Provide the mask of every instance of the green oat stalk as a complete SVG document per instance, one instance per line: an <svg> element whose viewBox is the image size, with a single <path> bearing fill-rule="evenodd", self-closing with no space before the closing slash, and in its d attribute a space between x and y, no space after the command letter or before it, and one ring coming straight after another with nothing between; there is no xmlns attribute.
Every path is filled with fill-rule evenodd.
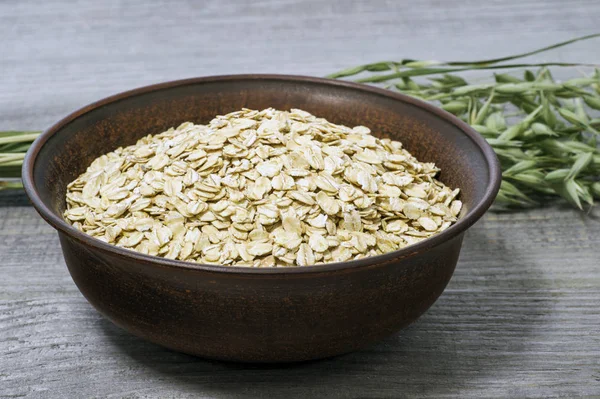
<svg viewBox="0 0 600 399"><path fill-rule="evenodd" d="M434 103L468 123L483 136L494 149L500 160L503 172L503 181L496 203L509 207L527 207L538 206L552 199L562 199L580 209L600 198L600 152L596 140L600 133L600 119L591 116L595 110L600 110L600 71L595 64L553 62L541 63L505 63L518 59L548 51L580 41L600 37L600 32L576 38L524 53L500 58L475 61L426 61L409 59L368 64L343 70L327 76L331 78L346 78L354 76L356 82L382 84L387 88ZM489 83L470 84L455 73L476 70L517 69L521 70L522 78L506 73L495 73ZM555 81L549 67L596 67L592 76L580 77L561 82ZM412 78L429 76L428 81L418 82Z"/></svg>

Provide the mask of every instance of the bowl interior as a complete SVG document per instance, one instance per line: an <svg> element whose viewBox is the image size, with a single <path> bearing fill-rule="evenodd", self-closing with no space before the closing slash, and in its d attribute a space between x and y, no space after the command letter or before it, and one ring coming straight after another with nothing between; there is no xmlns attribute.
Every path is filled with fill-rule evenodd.
<svg viewBox="0 0 600 399"><path fill-rule="evenodd" d="M494 160L481 138L465 133L466 125L431 106L410 98L363 86L319 79L277 76L232 76L230 77L195 79L157 85L114 96L91 105L69 116L49 129L47 140L32 157L31 173L33 186L46 207L61 218L65 207L66 186L87 168L95 158L120 146L131 145L147 134L158 133L187 121L206 124L215 116L244 108L259 109L270 107L284 110L299 108L335 123L351 126L364 125L370 128L375 136L400 140L408 150L420 160L433 162L442 169L438 179L453 188L459 187L464 205L462 217L466 216L494 190Z"/></svg>

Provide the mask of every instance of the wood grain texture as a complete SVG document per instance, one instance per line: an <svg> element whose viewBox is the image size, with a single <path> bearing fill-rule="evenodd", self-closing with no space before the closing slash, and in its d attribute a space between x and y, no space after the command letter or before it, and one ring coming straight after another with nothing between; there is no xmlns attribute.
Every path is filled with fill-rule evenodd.
<svg viewBox="0 0 600 399"><path fill-rule="evenodd" d="M343 357L298 365L259 367L206 361L166 350L132 337L101 318L81 296L66 270L55 232L39 218L23 194L1 192L0 203L0 397L220 397L408 397L412 398L599 397L600 389L600 219L598 211L586 216L570 209L553 207L522 213L490 213L467 234L458 268L444 295L415 325L375 346ZM201 75L250 72L273 72L321 75L359 63L406 57L429 59L463 59L493 57L526 50L597 30L600 3L596 1L451 1L441 2L277 0L258 1L148 2L140 1L69 2L0 1L0 122L3 129L37 129L45 127L73 109L115 92L154 82ZM540 60L600 62L597 42L586 42L534 58Z"/></svg>

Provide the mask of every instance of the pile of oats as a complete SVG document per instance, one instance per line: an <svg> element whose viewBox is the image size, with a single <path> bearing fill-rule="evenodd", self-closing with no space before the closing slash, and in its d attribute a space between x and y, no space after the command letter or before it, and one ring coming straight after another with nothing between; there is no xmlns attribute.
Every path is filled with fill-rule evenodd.
<svg viewBox="0 0 600 399"><path fill-rule="evenodd" d="M397 250L443 231L456 221L462 205L456 198L459 190L452 190L434 178L438 170L433 163L421 163L403 148L400 142L375 138L364 125L352 128L334 124L298 109L289 112L267 109L260 111L245 109L214 118L207 126L186 123L157 135L144 137L134 145L118 149L95 160L84 174L68 185L66 219L78 230L109 243L147 254L200 263L257 267L301 266L363 258Z"/></svg>

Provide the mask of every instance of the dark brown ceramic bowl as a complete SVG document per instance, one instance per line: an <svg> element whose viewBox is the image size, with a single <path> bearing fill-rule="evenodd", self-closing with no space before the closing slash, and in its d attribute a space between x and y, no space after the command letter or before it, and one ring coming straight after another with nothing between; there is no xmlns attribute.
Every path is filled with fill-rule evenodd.
<svg viewBox="0 0 600 399"><path fill-rule="evenodd" d="M23 173L26 191L40 215L58 231L65 259L74 281L91 304L111 321L138 336L175 350L210 358L252 362L285 362L321 358L356 350L393 333L412 322L427 310L441 294L452 275L458 258L464 233L490 206L499 188L500 172L495 154L485 141L467 125L444 111L415 99L380 89L351 83L306 77L267 75L240 75L191 79L149 86L113 96L78 110L50 128L35 141L25 159ZM120 146L129 145L147 134L161 132L184 121L207 122L215 116L244 108L260 109L271 107L281 109L300 108L339 124L369 126L376 136L398 138L419 160L435 162L442 170L439 178L449 186L461 188L464 207L460 220L441 234L396 252L360 260L304 267L259 269L196 264L144 255L107 244L79 232L63 220L66 186L87 168L93 159Z"/></svg>

